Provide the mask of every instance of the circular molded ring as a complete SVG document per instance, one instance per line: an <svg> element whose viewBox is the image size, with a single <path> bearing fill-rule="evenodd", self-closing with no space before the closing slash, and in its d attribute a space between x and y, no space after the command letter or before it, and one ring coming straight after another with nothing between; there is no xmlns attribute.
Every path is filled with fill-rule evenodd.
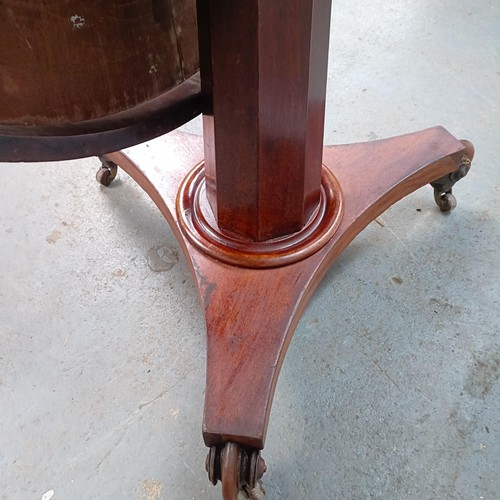
<svg viewBox="0 0 500 500"><path fill-rule="evenodd" d="M221 261L241 267L256 268L265 268L280 267L302 260L315 253L329 241L337 230L343 216L343 198L340 186L336 178L330 170L323 165L321 177L320 202L310 219L301 230L290 235L262 242L257 242L224 233L218 227L214 217L206 201L205 185L204 162L201 162L191 170L182 183L177 196L176 207L179 224L183 233L194 246L205 253Z"/></svg>

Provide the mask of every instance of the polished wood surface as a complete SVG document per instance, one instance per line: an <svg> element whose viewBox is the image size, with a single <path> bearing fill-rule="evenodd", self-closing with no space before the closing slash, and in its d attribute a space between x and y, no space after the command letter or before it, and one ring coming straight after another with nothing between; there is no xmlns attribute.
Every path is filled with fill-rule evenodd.
<svg viewBox="0 0 500 500"><path fill-rule="evenodd" d="M202 138L186 134L174 133L147 146L143 145L108 156L135 179L154 201L173 229L182 246L197 284L207 323L207 372L203 434L207 446L235 442L257 449L263 449L274 391L283 359L301 313L322 277L332 262L362 229L390 206L419 187L455 170L465 154L472 158L472 145L457 140L440 126L416 133L374 142L326 147L323 153L323 163L337 178L343 190L345 209L340 226L328 243L312 255L298 262L271 269L251 269L218 261L192 244L182 231L177 213L178 188L193 166L203 158Z"/></svg>
<svg viewBox="0 0 500 500"><path fill-rule="evenodd" d="M207 194L221 230L239 235L248 240L262 241L292 233L301 229L311 217L319 202L323 132L330 11L330 0L292 0L285 3L262 0L235 1L231 0L199 0L200 54L204 119L205 159L207 178Z"/></svg>

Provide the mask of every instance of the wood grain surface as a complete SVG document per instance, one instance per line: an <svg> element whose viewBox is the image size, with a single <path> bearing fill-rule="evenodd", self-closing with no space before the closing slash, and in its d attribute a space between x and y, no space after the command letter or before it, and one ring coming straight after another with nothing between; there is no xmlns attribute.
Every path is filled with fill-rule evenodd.
<svg viewBox="0 0 500 500"><path fill-rule="evenodd" d="M138 182L154 201L170 224L181 244L197 284L207 324L207 372L203 434L207 445L218 445L230 441L260 449L264 446L271 404L280 369L288 346L301 313L322 277L332 262L365 226L398 200L420 187L456 169L464 153L473 156L472 147L457 140L440 126L412 134L366 143L328 147L324 149L323 162L336 176L344 194L344 214L339 228L329 242L314 254L299 262L272 269L250 269L220 262L192 245L179 228L176 212L177 189L185 176L203 157L203 138L175 132L149 146L138 146L127 151L128 157L120 153L111 154L109 158L116 162Z"/></svg>
<svg viewBox="0 0 500 500"><path fill-rule="evenodd" d="M200 36L200 66L202 81L206 170L208 198L222 230L255 241L262 241L292 233L302 228L318 205L320 186L330 9L330 0L291 0L285 3L266 0L250 0L243 2L228 0L200 0L198 4Z"/></svg>
<svg viewBox="0 0 500 500"><path fill-rule="evenodd" d="M98 0L90 2L79 0L3 0L1 4L0 27L0 124L49 125L95 119L126 110L157 97L186 80L198 71L198 57L195 0L127 0Z"/></svg>

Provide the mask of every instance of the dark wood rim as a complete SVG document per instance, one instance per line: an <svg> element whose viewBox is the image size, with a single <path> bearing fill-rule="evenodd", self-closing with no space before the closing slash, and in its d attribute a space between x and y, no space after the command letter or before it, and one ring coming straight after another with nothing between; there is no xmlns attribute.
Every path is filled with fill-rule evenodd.
<svg viewBox="0 0 500 500"><path fill-rule="evenodd" d="M80 122L51 125L36 126L13 124L0 124L0 161L15 162L25 161L30 162L63 160L102 155L146 141L169 132L185 123L201 113L200 83L199 72L177 86L153 99L131 109L102 118Z"/></svg>

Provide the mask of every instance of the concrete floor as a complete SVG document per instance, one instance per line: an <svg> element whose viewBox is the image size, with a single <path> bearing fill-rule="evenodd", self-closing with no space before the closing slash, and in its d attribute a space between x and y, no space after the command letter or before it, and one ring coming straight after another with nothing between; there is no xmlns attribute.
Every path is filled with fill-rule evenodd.
<svg viewBox="0 0 500 500"><path fill-rule="evenodd" d="M439 213L428 186L399 202L362 233L327 273L301 320L285 361L275 398L264 456L268 465L265 483L269 499L500 499L500 325L498 301L500 276L499 183L500 133L500 3L496 0L416 0L335 0L333 10L326 131L326 143L356 142L404 133L440 124L458 137L473 140L477 154L470 175L455 188L459 207L449 215ZM191 277L171 231L151 202L123 172L111 188L102 188L92 180L99 161L90 159L48 164L0 165L0 496L1 500L180 499L218 499L221 487L211 487L204 472L205 449L201 437L204 378L204 323ZM199 120L186 128L199 131Z"/></svg>

